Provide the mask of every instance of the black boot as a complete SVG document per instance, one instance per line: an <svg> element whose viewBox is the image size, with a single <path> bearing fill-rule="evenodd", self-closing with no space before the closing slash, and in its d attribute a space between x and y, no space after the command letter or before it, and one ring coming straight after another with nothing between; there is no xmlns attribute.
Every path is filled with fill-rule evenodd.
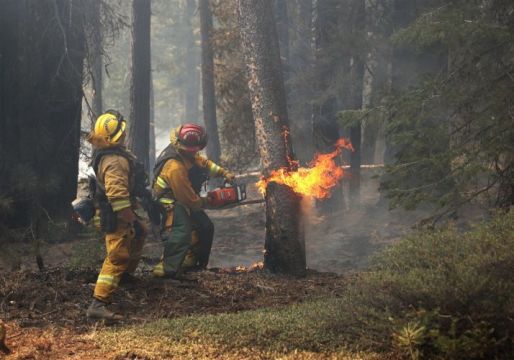
<svg viewBox="0 0 514 360"><path fill-rule="evenodd" d="M101 320L109 322L114 322L122 320L123 318L122 316L111 311L107 309L107 304L95 298L94 298L92 302L87 310L87 318L91 320Z"/></svg>
<svg viewBox="0 0 514 360"><path fill-rule="evenodd" d="M119 284L120 287L132 288L133 287L141 284L141 280L138 278L129 273L124 272L121 276Z"/></svg>

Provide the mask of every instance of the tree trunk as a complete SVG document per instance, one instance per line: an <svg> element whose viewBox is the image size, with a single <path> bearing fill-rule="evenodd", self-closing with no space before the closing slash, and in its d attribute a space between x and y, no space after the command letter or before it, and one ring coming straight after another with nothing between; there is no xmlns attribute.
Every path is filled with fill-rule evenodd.
<svg viewBox="0 0 514 360"><path fill-rule="evenodd" d="M186 70L185 108L185 122L198 122L200 117L199 110L199 78L198 74L199 56L198 49L195 40L193 21L194 16L197 6L197 0L188 0L186 8L186 21L189 27L186 40L186 54L185 58L186 62L185 66Z"/></svg>
<svg viewBox="0 0 514 360"><path fill-rule="evenodd" d="M376 41L379 36L378 24L381 17L379 13L382 6L377 0L365 0L365 25L368 43L370 48L367 54L365 63L363 79L362 106L363 110L367 111L371 109L375 104L373 97L378 89L377 77L379 70L379 56ZM377 122L371 122L365 117L362 124L362 161L367 164L374 163L374 157L376 141L378 133L378 126Z"/></svg>
<svg viewBox="0 0 514 360"><path fill-rule="evenodd" d="M92 85L93 90L92 105L93 119L96 119L103 111L102 87L103 83L103 70L102 47L103 32L101 20L101 1L95 0L92 5L92 22L91 26L92 32L91 34L89 48L91 52L90 56L90 61Z"/></svg>
<svg viewBox="0 0 514 360"><path fill-rule="evenodd" d="M0 88L0 180L0 202L7 200L8 207L0 203L0 221L10 226L27 226L39 223L38 214L47 220L47 214L53 219L62 217L67 219L71 211L71 202L76 197L78 168L83 71L86 46L84 13L87 9L82 1L51 1L7 0L0 2Z"/></svg>
<svg viewBox="0 0 514 360"><path fill-rule="evenodd" d="M288 6L286 0L274 0L274 12L279 42L280 51L283 74L283 78L286 85L286 94L290 92L287 89L287 83L289 76L289 64L290 66L289 57L289 25Z"/></svg>
<svg viewBox="0 0 514 360"><path fill-rule="evenodd" d="M295 120L291 122L291 132L295 144L302 144L293 150L302 164L307 163L312 160L314 149L312 130L312 100L315 89L312 88L312 83L306 79L305 74L310 74L313 70L314 57L313 34L313 0L296 0L292 3L289 3L288 16L292 30L289 36L290 43L289 48L290 57L288 63L291 75L290 82L290 88L294 90L294 96L290 96L288 99L290 117Z"/></svg>
<svg viewBox="0 0 514 360"><path fill-rule="evenodd" d="M156 158L155 123L155 102L153 82L153 76L154 75L150 74L150 113L149 136L149 167L150 171L148 174L150 178L154 167ZM149 179L152 180L154 179Z"/></svg>
<svg viewBox="0 0 514 360"><path fill-rule="evenodd" d="M392 13L394 0L387 0L383 1L373 0L368 0L371 5L366 11L367 23L370 28L375 29L372 35L372 46L371 55L376 58L370 61L374 67L370 101L372 107L380 106L385 98L391 94L392 74L392 45L389 39L393 30L393 26ZM374 149L373 153L369 152L368 155L375 163L384 163L386 118L380 113L380 120L376 126L364 124L364 137L363 151L367 151L369 143L369 150ZM376 131L374 146L371 146L371 135ZM363 97L363 106L368 106Z"/></svg>
<svg viewBox="0 0 514 360"><path fill-rule="evenodd" d="M133 0L133 27L132 64L131 101L130 128L129 147L136 156L144 165L145 169L148 173L150 169L149 153L150 125L150 99L151 63L150 40L151 10L151 0Z"/></svg>
<svg viewBox="0 0 514 360"><path fill-rule="evenodd" d="M350 197L358 199L360 194L361 160L361 124L358 124L350 128L350 138L354 151L352 151L350 158L350 169L351 173L350 180ZM363 61L357 57L352 58L350 77L350 94L348 108L351 110L358 110L362 109L362 89L364 69Z"/></svg>
<svg viewBox="0 0 514 360"><path fill-rule="evenodd" d="M214 65L212 37L213 31L213 23L209 0L199 0L200 25L201 29L202 65L202 82L203 102L204 122L209 135L209 139L206 150L207 156L215 162L219 162L221 153L216 114L215 88L214 81Z"/></svg>
<svg viewBox="0 0 514 360"><path fill-rule="evenodd" d="M238 13L244 53L247 67L248 82L252 103L252 109L256 126L256 135L263 167L263 175L269 175L272 170L282 167L291 168L292 150L289 134L285 129L288 125L287 104L282 74L279 47L270 0L238 0ZM305 246L300 228L300 198L290 188L271 182L266 191L266 218L265 267L274 272L292 274L300 276L304 275L306 270Z"/></svg>
<svg viewBox="0 0 514 360"><path fill-rule="evenodd" d="M358 111L362 109L363 91L364 61L364 51L359 46L353 46L347 53L348 58L341 70L343 74L345 88L343 97L344 103L343 110ZM364 2L361 0L348 0L344 10L343 21L340 28L344 34L347 34L348 38L355 42L365 38L364 33ZM361 122L349 128L350 140L354 149L350 156L350 168L351 172L349 193L350 197L358 198L360 186L361 146Z"/></svg>
<svg viewBox="0 0 514 360"><path fill-rule="evenodd" d="M334 0L318 0L316 4L315 39L316 65L316 73L318 77L318 84L316 84L318 100L313 106L312 115L312 129L315 148L319 153L325 153L333 151L333 146L340 137L340 128L337 117L338 104L337 93L332 89L336 88L335 83L338 81L334 75L337 71L336 63L332 61L327 61L330 57L332 47L337 35L335 32L338 25L339 17ZM342 184L338 184L333 190L330 198L318 202L319 209L326 213L340 209L343 205L344 200Z"/></svg>

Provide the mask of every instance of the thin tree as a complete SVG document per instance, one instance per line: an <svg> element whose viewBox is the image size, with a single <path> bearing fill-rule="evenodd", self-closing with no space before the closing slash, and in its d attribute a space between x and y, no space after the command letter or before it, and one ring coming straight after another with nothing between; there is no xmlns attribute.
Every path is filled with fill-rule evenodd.
<svg viewBox="0 0 514 360"><path fill-rule="evenodd" d="M213 29L213 23L211 10L209 0L199 0L199 6L201 37L202 59L202 81L203 103L204 121L209 137L209 141L206 150L207 156L215 162L219 162L221 153L216 114L215 86L214 83L214 59L212 39Z"/></svg>
<svg viewBox="0 0 514 360"><path fill-rule="evenodd" d="M392 32L392 10L393 0L365 0L365 31L367 38L368 46L365 63L363 81L362 107L365 115L362 125L362 163L383 163L385 144L385 124L383 112L377 111L377 107L381 105L383 98L390 94L391 87L392 49L389 39Z"/></svg>
<svg viewBox="0 0 514 360"><path fill-rule="evenodd" d="M93 91L92 104L93 118L97 117L102 113L103 107L102 91L103 79L103 67L102 50L103 32L101 18L101 0L97 0L92 3L91 35L88 40L90 41L88 45L90 50L89 59Z"/></svg>
<svg viewBox="0 0 514 360"><path fill-rule="evenodd" d="M345 94L347 98L345 102L344 110L355 111L359 112L362 108L363 94L364 62L364 58L365 50L358 46L353 46L348 53L348 68L343 68L343 74L348 73L347 77ZM343 34L347 34L350 44L355 43L359 44L363 42L362 39L365 39L364 32L365 19L364 4L363 0L348 0L344 10L344 15L345 21L341 22L341 29ZM351 173L350 182L350 197L354 197L358 198L360 190L361 145L361 124L359 120L358 122L349 128L350 138L354 151L352 151L350 158Z"/></svg>
<svg viewBox="0 0 514 360"><path fill-rule="evenodd" d="M185 13L187 29L186 43L185 68L186 74L185 97L185 121L190 122L197 122L200 116L199 111L199 75L198 68L200 55L195 40L194 15L197 8L197 0L186 0L186 6Z"/></svg>
<svg viewBox="0 0 514 360"><path fill-rule="evenodd" d="M133 22L132 69L131 94L131 101L129 146L132 151L144 165L147 172L150 170L149 152L150 130L150 102L151 68L150 36L151 14L151 0L133 0Z"/></svg>
<svg viewBox="0 0 514 360"><path fill-rule="evenodd" d="M155 127L155 95L153 85L153 77L150 73L150 111L149 134L149 169L153 169L155 164L156 156L156 150ZM152 173L150 170L149 177Z"/></svg>
<svg viewBox="0 0 514 360"><path fill-rule="evenodd" d="M270 0L238 0L238 13L249 86L256 129L256 133L264 176L269 175L272 170L282 167L293 167L291 160L293 157L291 143L288 131L284 131L288 126L288 118L286 97L282 75L279 45ZM274 183L269 183L266 194L266 212L265 267L272 271L304 276L306 267L304 237L300 229L300 198L290 188Z"/></svg>
<svg viewBox="0 0 514 360"><path fill-rule="evenodd" d="M315 28L315 70L317 77L317 84L315 84L318 98L312 109L312 134L315 147L318 152L325 153L333 150L333 146L337 141L340 136L340 129L337 117L338 101L335 83L338 81L334 75L337 71L337 66L346 61L346 57L342 55L339 61L332 60L332 55L334 47L334 43L338 41L337 36L337 29L339 21L339 15L337 11L337 1L333 0L316 0L314 28ZM343 190L342 185L338 185L333 191L330 198L319 203L320 210L327 212L338 210L343 206Z"/></svg>
<svg viewBox="0 0 514 360"><path fill-rule="evenodd" d="M274 12L276 21L277 33L279 40L280 51L283 71L284 81L286 84L289 76L290 57L289 54L289 22L288 5L286 0L274 0ZM287 86L286 89L287 92Z"/></svg>
<svg viewBox="0 0 514 360"><path fill-rule="evenodd" d="M295 0L288 3L288 22L290 23L289 46L288 56L289 72L290 75L288 80L290 87L294 91L289 91L288 103L289 116L295 120L291 122L291 132L296 144L302 145L294 149L297 157L303 163L311 162L314 152L314 148L312 132L312 99L314 90L312 82L308 75L312 74L314 58L314 43L313 39L314 35L313 27L314 21L313 0Z"/></svg>

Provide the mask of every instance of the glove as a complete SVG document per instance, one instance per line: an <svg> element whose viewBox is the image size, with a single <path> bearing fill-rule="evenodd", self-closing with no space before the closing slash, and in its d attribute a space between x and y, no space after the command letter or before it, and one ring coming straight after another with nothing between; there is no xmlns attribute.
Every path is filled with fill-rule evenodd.
<svg viewBox="0 0 514 360"><path fill-rule="evenodd" d="M236 175L233 173L229 171L228 170L225 174L225 180L229 183L233 183L235 181Z"/></svg>
<svg viewBox="0 0 514 360"><path fill-rule="evenodd" d="M118 218L123 221L129 224L131 224L136 221L137 218L133 210L129 207L123 209L118 211L117 214Z"/></svg>

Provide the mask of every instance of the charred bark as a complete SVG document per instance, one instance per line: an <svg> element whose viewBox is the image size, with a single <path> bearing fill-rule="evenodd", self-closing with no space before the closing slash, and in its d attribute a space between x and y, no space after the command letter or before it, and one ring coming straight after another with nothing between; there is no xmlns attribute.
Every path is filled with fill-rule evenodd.
<svg viewBox="0 0 514 360"><path fill-rule="evenodd" d="M221 153L216 114L215 85L214 84L214 59L212 39L213 31L213 23L211 10L209 0L199 0L200 25L201 29L202 66L202 81L203 103L204 121L209 137L209 141L206 148L207 156L215 162L219 162Z"/></svg>
<svg viewBox="0 0 514 360"><path fill-rule="evenodd" d="M149 173L150 167L149 155L150 125L150 109L151 65L150 36L151 14L151 0L133 0L133 27L132 64L131 97L131 101L129 147L136 156L144 165L146 172Z"/></svg>
<svg viewBox="0 0 514 360"><path fill-rule="evenodd" d="M269 175L272 170L282 167L291 168L293 156L290 138L287 129L288 123L287 104L281 68L280 52L272 10L271 0L238 0L238 13L244 53L247 67L248 84L251 96L253 114L256 126L256 134L264 175ZM300 226L300 198L289 188L272 182L268 187L266 195L266 214L265 267L274 272L292 274L300 276L305 274L306 266L304 241Z"/></svg>

